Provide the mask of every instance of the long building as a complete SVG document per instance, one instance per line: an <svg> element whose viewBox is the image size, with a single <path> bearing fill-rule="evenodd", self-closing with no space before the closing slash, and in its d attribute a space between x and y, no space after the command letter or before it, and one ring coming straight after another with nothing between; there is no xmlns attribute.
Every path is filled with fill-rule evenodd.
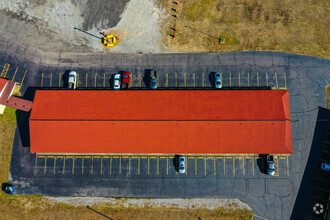
<svg viewBox="0 0 330 220"><path fill-rule="evenodd" d="M145 90L118 91L108 90L96 90L92 91L80 90L38 90L35 95L30 118L30 148L32 153L39 153L102 154L292 154L292 144L289 99L289 92L285 90L159 90L155 91Z"/></svg>

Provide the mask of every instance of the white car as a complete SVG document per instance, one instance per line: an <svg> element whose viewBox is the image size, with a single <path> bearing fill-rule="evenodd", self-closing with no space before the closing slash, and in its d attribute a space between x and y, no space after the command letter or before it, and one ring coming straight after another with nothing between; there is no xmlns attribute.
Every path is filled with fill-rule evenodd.
<svg viewBox="0 0 330 220"><path fill-rule="evenodd" d="M68 89L76 89L77 75L78 74L74 71L70 71L68 78Z"/></svg>
<svg viewBox="0 0 330 220"><path fill-rule="evenodd" d="M185 157L181 156L177 159L179 159L178 167L179 173L183 174L184 172L185 174Z"/></svg>
<svg viewBox="0 0 330 220"><path fill-rule="evenodd" d="M114 90L120 90L121 84L121 75L118 73L114 75L114 82L113 86Z"/></svg>

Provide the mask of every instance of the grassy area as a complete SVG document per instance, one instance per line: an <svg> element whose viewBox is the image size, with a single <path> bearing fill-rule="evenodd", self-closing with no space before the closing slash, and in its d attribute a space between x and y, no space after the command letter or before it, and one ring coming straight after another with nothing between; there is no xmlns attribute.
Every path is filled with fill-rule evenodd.
<svg viewBox="0 0 330 220"><path fill-rule="evenodd" d="M173 4L173 1L163 0L158 0L162 6L166 8L170 16L165 23L164 28L164 43L173 50L179 51L200 52L233 51L246 51L250 50L257 51L280 51L321 57L326 58L330 58L329 44L330 44L328 35L330 31L329 25L330 21L329 10L330 2L326 0L308 0L304 1L294 0L281 0L277 1L269 0L240 0L236 1L228 0L205 0L201 1L197 0L181 1L179 5ZM178 30L175 41L170 35L174 33L172 29L175 25ZM225 44L219 44L219 37L225 37ZM172 9L178 8L178 13L174 12ZM176 20L172 15L178 14Z"/></svg>
<svg viewBox="0 0 330 220"><path fill-rule="evenodd" d="M198 219L199 216L202 219L222 219L226 220L243 219L251 219L252 215L252 211L245 210L219 209L212 210L204 209L192 209L164 208L153 208L149 207L145 208L137 208L133 207L127 208L115 207L111 207L111 204L102 204L91 207L94 211L85 207L75 207L64 204L56 204L52 203L47 199L41 196L18 196L14 195L10 196L1 191L0 194L0 213L1 219L11 220L14 219L73 219L105 219L101 214L105 215L113 219L134 219L138 220L153 219L164 219L168 220L175 219ZM0 115L0 174L1 183L5 183L8 182L8 178L13 141L16 124L16 110L11 108L7 107L3 115Z"/></svg>

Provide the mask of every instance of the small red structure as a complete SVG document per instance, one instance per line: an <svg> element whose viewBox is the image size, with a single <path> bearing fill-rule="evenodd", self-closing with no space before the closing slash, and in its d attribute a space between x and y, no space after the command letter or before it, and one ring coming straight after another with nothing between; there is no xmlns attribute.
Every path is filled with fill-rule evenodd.
<svg viewBox="0 0 330 220"><path fill-rule="evenodd" d="M4 110L4 106L7 106L24 111L30 111L32 106L32 102L27 100L22 99L17 97L12 96L16 83L12 81L2 78L0 78L0 113L2 114Z"/></svg>
<svg viewBox="0 0 330 220"><path fill-rule="evenodd" d="M114 91L108 90L98 91L40 90L36 92L30 119L30 149L32 153L78 153L87 154L91 153L120 154L292 154L292 145L289 100L289 92L285 90L238 90L234 91L226 90L168 90L154 91L148 90L136 91Z"/></svg>

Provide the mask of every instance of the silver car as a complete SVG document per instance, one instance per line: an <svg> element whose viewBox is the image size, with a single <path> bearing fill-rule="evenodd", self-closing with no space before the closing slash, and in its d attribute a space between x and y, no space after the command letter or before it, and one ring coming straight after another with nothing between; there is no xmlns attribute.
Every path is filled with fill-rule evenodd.
<svg viewBox="0 0 330 220"><path fill-rule="evenodd" d="M218 89L222 88L221 75L220 73L215 73L214 76L214 87Z"/></svg>
<svg viewBox="0 0 330 220"><path fill-rule="evenodd" d="M114 75L114 82L113 86L114 90L120 90L121 84L121 75L118 73Z"/></svg>
<svg viewBox="0 0 330 220"><path fill-rule="evenodd" d="M68 78L68 89L76 89L77 75L78 74L74 71L70 71Z"/></svg>
<svg viewBox="0 0 330 220"><path fill-rule="evenodd" d="M179 160L178 168L179 172L180 173L182 174L185 173L185 157L181 156L178 158Z"/></svg>

